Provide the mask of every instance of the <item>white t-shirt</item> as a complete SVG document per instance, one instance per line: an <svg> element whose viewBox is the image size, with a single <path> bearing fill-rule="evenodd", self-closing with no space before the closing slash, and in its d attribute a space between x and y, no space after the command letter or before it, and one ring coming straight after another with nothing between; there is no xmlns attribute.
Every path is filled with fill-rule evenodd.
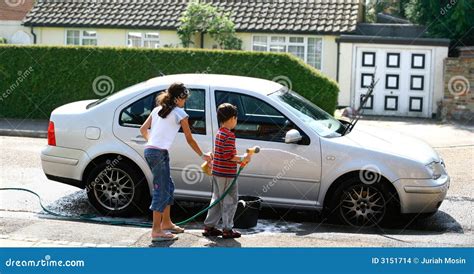
<svg viewBox="0 0 474 274"><path fill-rule="evenodd" d="M157 114L161 108L161 106L154 108L151 113L152 118L151 127L149 134L149 139L145 146L159 148L168 150L171 146L181 126L180 121L185 118L189 116L188 115L183 108L175 107L166 118L162 118Z"/></svg>

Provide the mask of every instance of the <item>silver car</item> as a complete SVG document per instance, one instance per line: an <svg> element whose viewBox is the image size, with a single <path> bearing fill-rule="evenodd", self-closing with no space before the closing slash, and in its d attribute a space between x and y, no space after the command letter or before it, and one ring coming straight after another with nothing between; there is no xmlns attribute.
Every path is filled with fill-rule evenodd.
<svg viewBox="0 0 474 274"><path fill-rule="evenodd" d="M48 144L43 150L41 156L44 173L50 179L86 189L91 203L104 214L115 216L125 216L145 211L149 205L152 188L152 174L144 158L144 140L138 129L155 106L155 97L173 82L182 82L192 91L185 107L195 139L205 151L212 151L214 138L218 128L216 109L220 103L228 102L238 106L238 124L235 130L238 152L254 146L262 147L239 177L239 194L262 197L264 206L319 210L352 226L376 225L401 213L435 213L446 195L450 180L442 160L432 148L422 141L383 129L357 127L344 134L347 123L339 121L296 93L277 83L266 80L239 76L200 74L181 74L154 78L98 100L79 101L59 107L52 112L48 132ZM187 146L183 133L179 133L170 151L172 174L176 187L175 195L176 199L206 201L210 199L210 178L200 170L202 160Z"/></svg>

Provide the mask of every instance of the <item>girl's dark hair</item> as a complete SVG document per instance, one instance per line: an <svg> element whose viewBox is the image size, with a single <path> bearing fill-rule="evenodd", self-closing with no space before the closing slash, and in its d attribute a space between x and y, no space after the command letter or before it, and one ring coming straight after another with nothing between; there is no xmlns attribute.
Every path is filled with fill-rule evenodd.
<svg viewBox="0 0 474 274"><path fill-rule="evenodd" d="M217 109L217 116L219 124L221 124L232 118L237 116L237 107L229 103L223 103L219 105Z"/></svg>
<svg viewBox="0 0 474 274"><path fill-rule="evenodd" d="M158 113L159 117L166 118L176 106L176 100L180 98L185 100L189 95L189 90L185 87L183 83L174 83L169 86L167 90L161 93L156 99L156 106L160 106L162 107Z"/></svg>

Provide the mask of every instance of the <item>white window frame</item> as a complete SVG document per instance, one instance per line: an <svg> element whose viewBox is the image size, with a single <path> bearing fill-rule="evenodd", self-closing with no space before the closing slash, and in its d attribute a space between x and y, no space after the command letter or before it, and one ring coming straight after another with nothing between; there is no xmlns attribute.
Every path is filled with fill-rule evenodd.
<svg viewBox="0 0 474 274"><path fill-rule="evenodd" d="M286 49L286 52L289 53L288 51L288 47L291 46L304 46L304 58L303 60L306 64L308 60L307 58L308 38L313 38L320 39L321 41L321 47L320 66L319 70L323 71L323 59L324 53L323 55L324 45L324 38L321 36L296 35L292 35L270 34L252 34L251 44L250 47L251 51L255 51L253 50L254 42L254 37L257 36L263 36L267 37L266 52L270 52L270 45L285 45ZM271 37L285 37L285 42L284 44L280 43L272 43L271 41ZM304 38L302 43L292 42L290 42L290 37L300 37Z"/></svg>
<svg viewBox="0 0 474 274"><path fill-rule="evenodd" d="M129 45L129 34L132 33L139 33L141 34L141 38L140 45L138 48L151 48L149 47L145 47L145 41L156 41L158 42L158 46L154 48L161 48L161 35L159 31L152 30L146 31L134 30L130 30L126 32L125 41L126 48L127 47L133 47ZM146 34L150 34L148 33L154 33L158 34L158 38L146 38Z"/></svg>
<svg viewBox="0 0 474 274"><path fill-rule="evenodd" d="M78 46L83 46L83 40L86 39L95 39L96 41L96 47L98 44L98 31L97 31L93 29L65 29L64 36L64 43L65 45ZM69 31L79 31L79 45L71 44L67 44L68 32ZM86 31L92 31L96 33L95 38L93 37L84 37L83 32ZM95 46L93 45L86 45L89 46Z"/></svg>

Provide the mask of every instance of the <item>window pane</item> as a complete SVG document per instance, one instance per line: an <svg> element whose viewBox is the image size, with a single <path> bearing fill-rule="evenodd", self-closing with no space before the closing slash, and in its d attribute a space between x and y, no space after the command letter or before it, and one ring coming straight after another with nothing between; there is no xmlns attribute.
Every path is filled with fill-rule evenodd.
<svg viewBox="0 0 474 274"><path fill-rule="evenodd" d="M285 43L286 37L274 36L271 37L271 42L274 43Z"/></svg>
<svg viewBox="0 0 474 274"><path fill-rule="evenodd" d="M154 39L159 39L159 33L146 33L145 36L145 38Z"/></svg>
<svg viewBox="0 0 474 274"><path fill-rule="evenodd" d="M292 45L288 46L288 52L304 60L304 46L295 46Z"/></svg>
<svg viewBox="0 0 474 274"><path fill-rule="evenodd" d="M96 31L83 31L83 37L89 37L87 38L92 37L96 37Z"/></svg>
<svg viewBox="0 0 474 274"><path fill-rule="evenodd" d="M66 44L69 45L80 45L80 31L78 30L68 30L66 36Z"/></svg>
<svg viewBox="0 0 474 274"><path fill-rule="evenodd" d="M96 46L97 44L97 39L83 39L83 45L91 45Z"/></svg>
<svg viewBox="0 0 474 274"><path fill-rule="evenodd" d="M318 69L321 69L321 61L322 43L322 39L320 38L308 38L307 55L307 63L314 67Z"/></svg>
<svg viewBox="0 0 474 274"><path fill-rule="evenodd" d="M141 126L149 115L154 107L154 99L155 95L153 94L141 99L130 105L123 110L122 111L120 117L120 125L127 126Z"/></svg>
<svg viewBox="0 0 474 274"><path fill-rule="evenodd" d="M190 89L190 95L186 102L185 106L185 110L189 117L188 119L191 131L194 134L201 134L205 135L206 133L205 105L205 90L201 89ZM182 132L181 128L179 132Z"/></svg>
<svg viewBox="0 0 474 274"><path fill-rule="evenodd" d="M270 45L270 51L273 52L286 52L286 46L284 45Z"/></svg>
<svg viewBox="0 0 474 274"><path fill-rule="evenodd" d="M279 142L284 142L284 136L288 130L295 128L293 124L277 110L267 103L261 100L251 96L238 94L224 91L216 91L216 104L217 106L225 102L235 105L238 109L238 122L235 131L236 137L240 138Z"/></svg>
<svg viewBox="0 0 474 274"><path fill-rule="evenodd" d="M141 47L142 35L141 33L131 32L129 34L128 32L127 46L130 47Z"/></svg>
<svg viewBox="0 0 474 274"><path fill-rule="evenodd" d="M265 36L254 36L253 39L253 50L256 51L267 51L267 37Z"/></svg>
<svg viewBox="0 0 474 274"><path fill-rule="evenodd" d="M147 48L159 48L159 41L150 40L149 42L149 40L145 40L144 43L144 47Z"/></svg>
<svg viewBox="0 0 474 274"><path fill-rule="evenodd" d="M289 40L290 43L304 43L304 37L290 37Z"/></svg>

